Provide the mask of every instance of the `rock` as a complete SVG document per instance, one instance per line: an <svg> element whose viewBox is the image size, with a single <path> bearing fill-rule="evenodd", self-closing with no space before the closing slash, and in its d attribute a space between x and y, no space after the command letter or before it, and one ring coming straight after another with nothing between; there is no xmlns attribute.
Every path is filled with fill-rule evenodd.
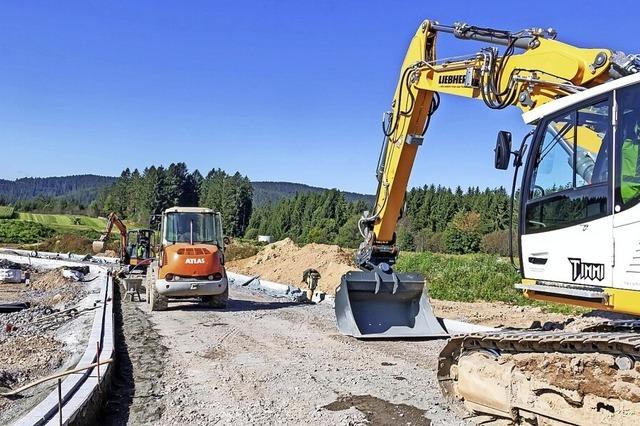
<svg viewBox="0 0 640 426"><path fill-rule="evenodd" d="M309 301L307 294L299 289L295 289L297 290L291 292L290 295L293 301L298 302L305 302Z"/></svg>
<svg viewBox="0 0 640 426"><path fill-rule="evenodd" d="M583 372L584 370L584 363L582 359L578 358L573 358L571 361L571 369L573 373L579 374Z"/></svg>
<svg viewBox="0 0 640 426"><path fill-rule="evenodd" d="M83 273L76 270L70 269L63 269L62 272L63 277L74 280L75 281L81 281L85 278Z"/></svg>
<svg viewBox="0 0 640 426"><path fill-rule="evenodd" d="M314 303L320 303L325 300L326 296L326 294L325 292L315 291L313 294L311 301Z"/></svg>

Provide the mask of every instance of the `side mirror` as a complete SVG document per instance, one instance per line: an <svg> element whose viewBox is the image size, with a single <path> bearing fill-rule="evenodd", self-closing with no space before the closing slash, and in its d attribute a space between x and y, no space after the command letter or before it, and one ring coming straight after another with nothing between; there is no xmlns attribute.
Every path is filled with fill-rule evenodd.
<svg viewBox="0 0 640 426"><path fill-rule="evenodd" d="M511 154L511 148L512 136L510 132L504 131L499 131L498 134L496 144L494 151L495 155L495 169L506 170L509 165L509 161Z"/></svg>

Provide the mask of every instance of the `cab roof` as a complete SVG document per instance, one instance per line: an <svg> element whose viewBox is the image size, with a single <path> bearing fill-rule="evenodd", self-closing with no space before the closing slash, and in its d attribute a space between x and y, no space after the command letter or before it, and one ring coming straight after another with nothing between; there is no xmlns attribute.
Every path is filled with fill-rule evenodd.
<svg viewBox="0 0 640 426"><path fill-rule="evenodd" d="M541 119L563 109L620 88L628 86L640 82L640 73L637 73L607 82L598 86L581 91L547 103L522 114L523 119L526 124L534 124Z"/></svg>
<svg viewBox="0 0 640 426"><path fill-rule="evenodd" d="M208 208L198 207L182 207L177 206L166 209L164 213L177 213L181 212L188 213L217 213L213 210Z"/></svg>

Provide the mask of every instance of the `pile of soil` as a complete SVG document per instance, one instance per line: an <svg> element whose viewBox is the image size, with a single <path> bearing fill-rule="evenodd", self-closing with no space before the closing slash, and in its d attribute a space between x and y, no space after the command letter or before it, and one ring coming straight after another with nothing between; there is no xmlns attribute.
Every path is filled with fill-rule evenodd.
<svg viewBox="0 0 640 426"><path fill-rule="evenodd" d="M30 284L23 283L11 284L2 284L0 287L0 303L25 302L29 302L33 307L38 306L51 306L61 309L72 306L80 300L86 295L86 291L85 284L63 276L62 271L64 267L43 272L30 269Z"/></svg>
<svg viewBox="0 0 640 426"><path fill-rule="evenodd" d="M227 263L229 270L249 275L258 275L263 279L291 285L306 287L302 282L302 278L304 271L310 268L315 269L320 273L321 277L317 288L329 294L334 294L336 288L340 283L341 276L347 272L355 269L352 252L343 249L336 245L314 244L308 244L302 247L297 246L290 238L285 239L268 245L255 255L241 260L231 261Z"/></svg>
<svg viewBox="0 0 640 426"><path fill-rule="evenodd" d="M31 286L33 289L40 290L50 290L62 288L67 287L70 283L74 282L73 280L66 278L62 275L62 268L58 268L49 271L32 281Z"/></svg>
<svg viewBox="0 0 640 426"><path fill-rule="evenodd" d="M86 237L73 234L64 234L60 236L54 236L39 244L38 249L41 251L61 252L84 253L92 253L92 240Z"/></svg>
<svg viewBox="0 0 640 426"><path fill-rule="evenodd" d="M101 254L96 255L99 257L102 256L106 257L110 257L114 258L119 256L117 252L115 250L107 249L100 255Z"/></svg>
<svg viewBox="0 0 640 426"><path fill-rule="evenodd" d="M0 340L0 374L8 383L0 383L0 387L14 387L22 385L27 382L59 368L66 357L66 353L63 348L64 344L51 336L45 335L30 335Z"/></svg>

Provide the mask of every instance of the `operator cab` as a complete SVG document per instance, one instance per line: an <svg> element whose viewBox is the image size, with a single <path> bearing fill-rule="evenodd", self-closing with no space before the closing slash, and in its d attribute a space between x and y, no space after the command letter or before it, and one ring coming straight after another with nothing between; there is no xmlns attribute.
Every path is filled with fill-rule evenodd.
<svg viewBox="0 0 640 426"><path fill-rule="evenodd" d="M162 223L162 231L163 245L166 246L176 244L213 244L224 250L224 241L222 228L221 215L209 209L201 208L175 207L166 211Z"/></svg>
<svg viewBox="0 0 640 426"><path fill-rule="evenodd" d="M639 314L640 306L623 307L615 305L615 295L628 290L640 290L640 144L640 75L635 74L551 102L522 115L527 123L536 125L528 152L521 185L519 229L520 268L524 283L516 285L530 298L582 305ZM496 167L501 168L510 152L510 144L499 142L496 146Z"/></svg>
<svg viewBox="0 0 640 426"><path fill-rule="evenodd" d="M132 266L138 265L141 261L149 259L153 257L154 233L153 229L142 228L140 229L132 229L127 232L127 238L128 244L126 251L129 260L128 264Z"/></svg>

